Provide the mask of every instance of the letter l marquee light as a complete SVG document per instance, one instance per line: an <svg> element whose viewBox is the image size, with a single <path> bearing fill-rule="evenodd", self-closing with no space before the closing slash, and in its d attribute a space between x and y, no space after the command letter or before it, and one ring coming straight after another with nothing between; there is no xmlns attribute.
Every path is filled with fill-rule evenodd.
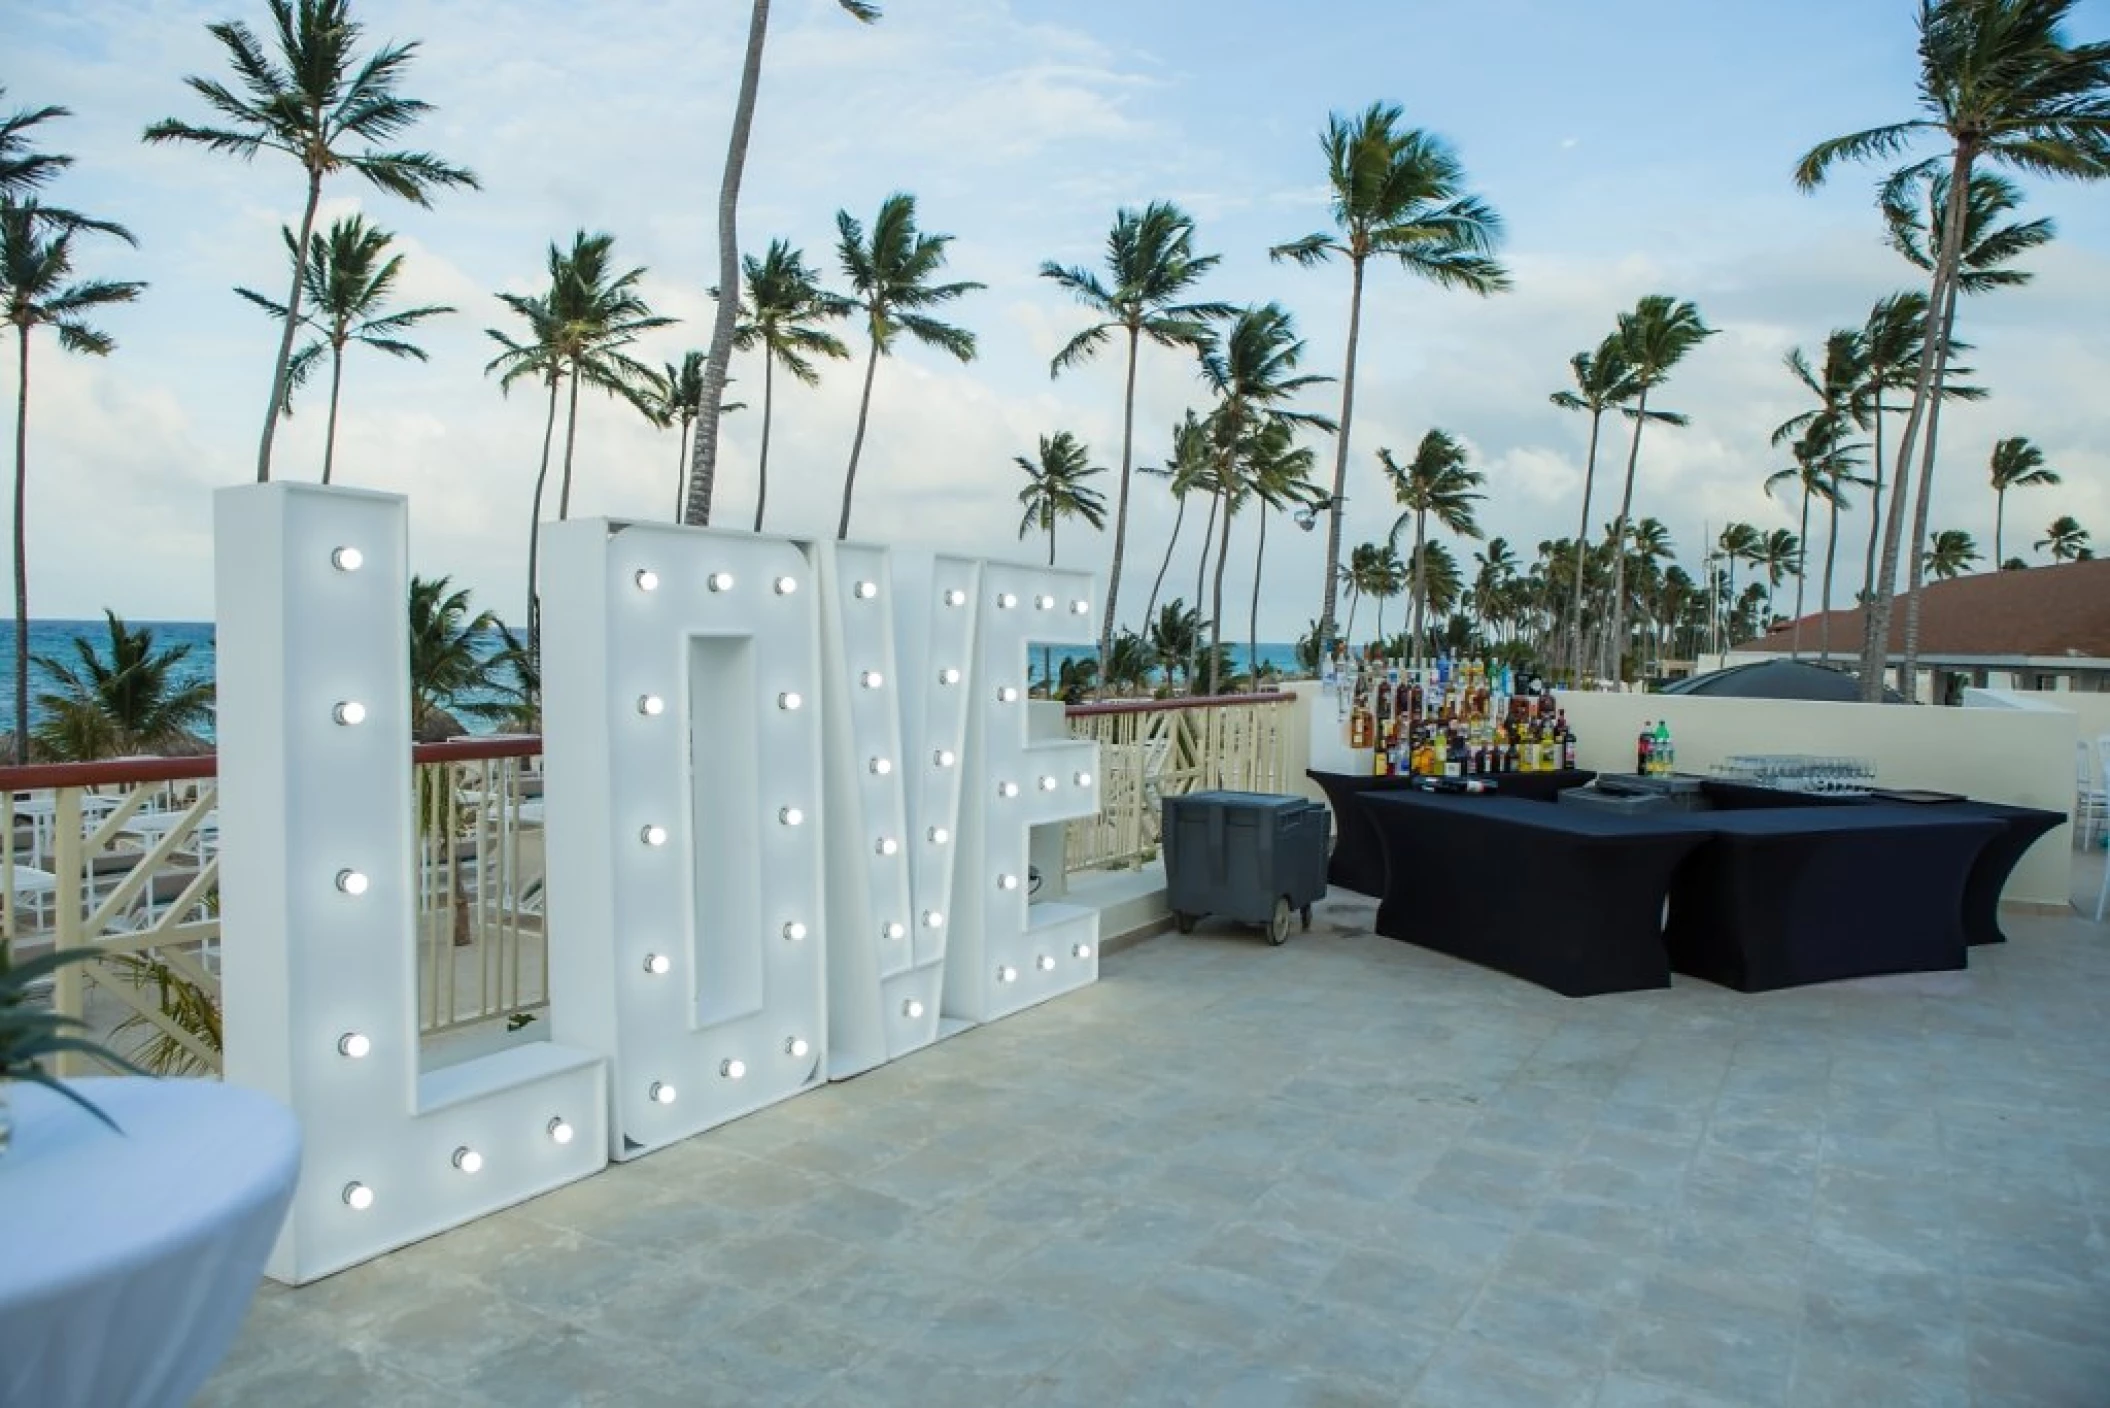
<svg viewBox="0 0 2110 1408"><path fill-rule="evenodd" d="M414 830L407 613L407 508L399 495L273 482L215 493L217 658L225 1080L272 1094L295 1110L304 1133L300 1182L267 1273L299 1285L601 1170L607 1161L603 1062L588 1050L537 1042L421 1074L417 996L419 856ZM551 1007L561 1022L570 996L558 986Z"/></svg>

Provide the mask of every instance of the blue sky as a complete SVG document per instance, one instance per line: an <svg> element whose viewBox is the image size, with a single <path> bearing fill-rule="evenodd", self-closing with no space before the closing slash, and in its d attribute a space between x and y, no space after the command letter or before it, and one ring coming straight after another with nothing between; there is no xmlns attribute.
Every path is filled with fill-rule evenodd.
<svg viewBox="0 0 2110 1408"><path fill-rule="evenodd" d="M1694 423L1644 442L1635 511L1663 517L1692 569L1704 525L1795 526L1791 508L1763 496L1770 427L1802 407L1779 362L1917 276L1880 243L1869 170L1846 169L1816 197L1792 188L1792 162L1814 140L1911 113L1911 0L1483 0L1471 6L1337 1L1293 22L1260 0L956 0L941 6L894 0L880 26L856 26L829 0L779 0L740 226L745 248L785 235L831 272L834 211L869 216L889 190L916 192L926 228L953 234L953 275L990 286L957 306L983 350L968 368L915 349L881 367L859 492L856 536L999 555L1037 556L1015 536L1016 456L1054 429L1075 430L1109 466L1119 455L1119 359L1050 381L1046 365L1082 315L1033 273L1041 260L1093 262L1116 207L1170 197L1196 215L1202 248L1224 255L1208 297L1285 303L1308 340L1307 371L1338 374L1346 328L1347 271L1270 265L1265 248L1327 223L1317 136L1328 114L1387 98L1458 146L1474 187L1505 216L1516 292L1484 301L1377 273L1368 299L1350 472L1349 540L1379 537L1392 523L1372 456L1440 425L1465 438L1490 482L1480 521L1521 549L1576 528L1586 423L1547 406L1573 352L1593 345L1643 293L1690 297L1720 330L1663 394ZM440 107L412 141L477 170L486 188L419 211L341 177L325 189L325 216L360 209L400 236L409 300L459 306L424 336L430 364L351 361L337 459L345 481L410 494L416 568L452 574L516 618L542 409L529 389L504 399L482 373L501 290L531 291L548 245L582 228L610 231L656 307L685 321L642 349L657 364L707 340L715 195L747 7L734 4L367 0L354 9L373 37L423 41L404 90ZM49 145L79 158L52 197L129 224L143 245L85 250L82 273L150 282L144 300L103 320L121 348L104 362L34 347L31 457L32 603L38 616L202 617L211 614L211 489L250 476L274 329L229 288L284 289L277 225L298 217L300 174L282 158L242 163L136 139L155 118L203 118L181 75L225 72L207 22L265 15L242 0L80 0L9 8L0 22L8 105L63 103L77 116L47 129ZM2067 483L2010 500L2010 554L2063 511L2110 536L2110 350L2100 312L2110 291L2110 223L2103 188L2034 187L2028 213L2054 216L2062 238L2033 259L2036 286L1965 307L1962 329L1993 399L1946 415L1934 523L1992 537L1984 461L1996 436L2032 435ZM770 528L829 533L857 403L854 361L813 390L779 386ZM666 515L674 497L676 442L619 406L590 399L581 415L576 511L625 517ZM1287 639L1316 614L1324 534L1271 533L1260 630ZM1180 411L1203 400L1189 359L1157 352L1140 372L1137 462L1157 463ZM1139 609L1172 524L1172 504L1141 484L1123 597ZM728 420L720 521L751 515L758 414ZM321 405L312 397L280 434L279 475L319 474ZM1251 526L1240 525L1226 591L1242 605L1251 586ZM1109 540L1068 532L1063 561L1104 573ZM2076 37L2110 36L2108 1L2079 6ZM1858 583L1863 518L1841 540L1840 579ZM1192 595L1196 533L1190 524L1170 580ZM739 394L759 395L759 369L736 360Z"/></svg>

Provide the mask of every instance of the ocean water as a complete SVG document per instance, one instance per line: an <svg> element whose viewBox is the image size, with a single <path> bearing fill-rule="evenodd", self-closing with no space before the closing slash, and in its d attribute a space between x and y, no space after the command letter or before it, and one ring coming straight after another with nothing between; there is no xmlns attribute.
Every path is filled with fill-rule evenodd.
<svg viewBox="0 0 2110 1408"><path fill-rule="evenodd" d="M51 688L45 673L33 661L38 656L58 658L79 669L76 641L86 640L102 659L108 656L108 625L100 619L91 621L69 620L35 620L30 625L32 724L39 718L35 695ZM156 652L179 646L190 648L176 671L183 682L214 677L214 628L211 622L162 622L127 620L130 629L150 628ZM14 729L14 669L12 630L3 630L7 648L0 650L0 732ZM1260 642L1259 655L1263 663L1286 675L1296 669L1294 646L1288 643ZM1058 645L1051 648L1052 664L1058 678L1064 660L1092 656L1090 649ZM1245 670L1246 648L1244 642L1233 642L1231 652L1235 670ZM489 732L492 726L464 713L462 721L471 733ZM1037 648L1030 652L1029 670L1034 681L1040 680L1042 654ZM499 648L499 639L495 635L488 639L491 650Z"/></svg>

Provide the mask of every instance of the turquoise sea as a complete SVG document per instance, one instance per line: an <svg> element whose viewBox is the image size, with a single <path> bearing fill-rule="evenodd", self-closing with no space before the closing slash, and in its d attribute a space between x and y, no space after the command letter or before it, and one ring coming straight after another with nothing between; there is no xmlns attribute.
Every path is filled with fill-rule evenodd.
<svg viewBox="0 0 2110 1408"><path fill-rule="evenodd" d="M127 620L128 627L152 629L156 651L176 646L190 647L178 670L183 680L210 679L214 672L214 628L211 622L166 622ZM105 621L39 620L31 622L29 643L32 656L49 656L77 663L76 640L87 640L100 654L107 651L108 630ZM0 732L13 730L14 673L12 648L0 651ZM1293 673L1295 665L1294 647L1289 643L1260 642L1258 652L1263 663L1283 673ZM1090 656L1090 650L1061 646L1052 648L1054 668L1059 673L1063 660ZM37 718L34 694L49 687L41 670L31 665L32 722ZM1233 643L1232 654L1236 669L1243 670L1246 652L1243 642ZM487 732L490 726L464 714L463 721L471 732ZM1031 652L1034 678L1039 678L1040 651ZM495 634L489 640L495 652L500 643ZM6 633L8 646L12 647L12 631Z"/></svg>

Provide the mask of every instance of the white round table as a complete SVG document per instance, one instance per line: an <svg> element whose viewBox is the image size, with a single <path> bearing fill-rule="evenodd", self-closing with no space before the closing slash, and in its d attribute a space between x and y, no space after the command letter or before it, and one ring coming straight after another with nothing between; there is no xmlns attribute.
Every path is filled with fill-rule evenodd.
<svg viewBox="0 0 2110 1408"><path fill-rule="evenodd" d="M86 1079L72 1084L120 1125L121 1136L54 1092L18 1081L11 1084L12 1148L0 1158L0 1404L60 1408L174 1408L189 1401L225 1355L246 1313L292 1197L299 1167L299 1129L291 1112L262 1094L205 1080Z"/></svg>

